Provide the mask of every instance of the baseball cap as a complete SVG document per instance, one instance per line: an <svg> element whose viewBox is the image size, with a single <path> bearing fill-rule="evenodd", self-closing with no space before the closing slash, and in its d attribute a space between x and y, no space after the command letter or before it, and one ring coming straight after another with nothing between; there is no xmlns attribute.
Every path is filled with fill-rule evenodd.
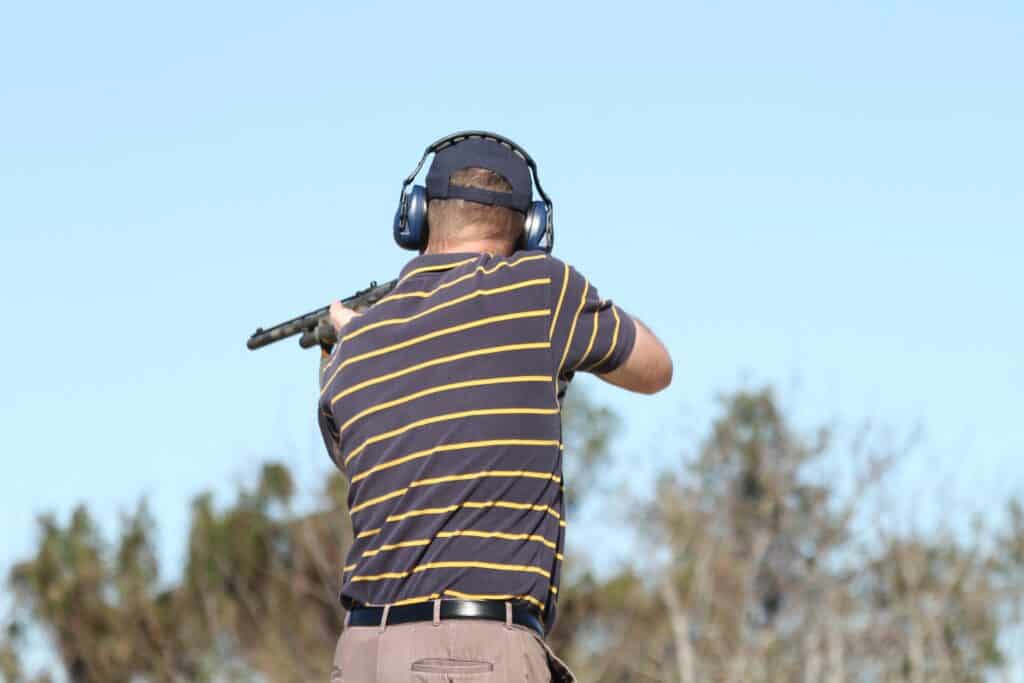
<svg viewBox="0 0 1024 683"><path fill-rule="evenodd" d="M518 154L499 142L485 138L466 138L436 152L426 177L426 192L428 200L454 198L514 209L525 214L531 206L532 196L532 182L529 168L525 160ZM450 179L454 172L468 168L481 168L489 170L503 177L513 187L509 193L472 187L464 187L451 184Z"/></svg>

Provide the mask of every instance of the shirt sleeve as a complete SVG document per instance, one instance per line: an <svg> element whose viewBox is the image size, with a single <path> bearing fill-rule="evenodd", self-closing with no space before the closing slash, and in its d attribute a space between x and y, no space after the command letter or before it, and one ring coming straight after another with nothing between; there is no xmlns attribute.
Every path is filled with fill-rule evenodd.
<svg viewBox="0 0 1024 683"><path fill-rule="evenodd" d="M567 264L558 261L557 275L552 278L552 315L550 327L550 342L557 366L557 375L560 380L569 380L576 371L604 374L618 368L630 355L635 341L636 329L634 320L610 300L601 298L597 290L586 277Z"/></svg>

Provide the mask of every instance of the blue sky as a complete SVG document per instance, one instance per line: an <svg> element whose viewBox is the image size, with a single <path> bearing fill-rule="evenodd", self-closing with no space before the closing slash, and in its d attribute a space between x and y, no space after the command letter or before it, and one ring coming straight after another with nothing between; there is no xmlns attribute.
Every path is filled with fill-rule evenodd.
<svg viewBox="0 0 1024 683"><path fill-rule="evenodd" d="M252 354L243 345L251 329L295 315L397 272L408 256L391 243L390 224L401 181L428 142L456 129L483 128L507 134L530 150L556 206L557 254L587 273L601 291L646 321L663 337L676 359L676 382L656 398L622 395L592 381L586 387L619 409L630 427L619 448L631 471L648 474L693 446L723 389L776 382L803 423L871 418L902 432L922 423L925 441L901 470L896 494L924 497L941 490L945 512L996 511L1003 497L1024 492L1024 430L1018 413L1024 393L1024 279L1020 262L1024 247L1024 7L1012 2L543 3L479 4L183 3L9 3L0 9L0 357L4 492L0 500L0 557L13 558L32 548L34 515L87 501L106 522L147 494L165 533L165 554L180 554L189 497L207 487L226 495L266 458L287 458L311 487L328 471L314 420L316 357L289 342Z"/></svg>

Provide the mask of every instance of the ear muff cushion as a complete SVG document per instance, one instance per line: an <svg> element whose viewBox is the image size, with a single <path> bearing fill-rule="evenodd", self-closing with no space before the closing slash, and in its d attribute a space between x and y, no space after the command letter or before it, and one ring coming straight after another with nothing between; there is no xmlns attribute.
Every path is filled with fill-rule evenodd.
<svg viewBox="0 0 1024 683"><path fill-rule="evenodd" d="M400 205L396 213L393 226L393 233L395 241L401 248L412 250L421 250L426 243L427 237L427 204L426 191L423 186L415 185L406 196L404 220L402 214L404 208Z"/></svg>
<svg viewBox="0 0 1024 683"><path fill-rule="evenodd" d="M530 251L543 249L549 251L545 238L548 230L548 211L545 202L535 201L532 205L526 216L522 244L522 249Z"/></svg>

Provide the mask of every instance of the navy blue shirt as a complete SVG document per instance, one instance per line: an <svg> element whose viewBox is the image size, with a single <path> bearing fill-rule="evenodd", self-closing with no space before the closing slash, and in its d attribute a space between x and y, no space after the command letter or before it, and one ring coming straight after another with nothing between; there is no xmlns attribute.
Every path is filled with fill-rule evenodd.
<svg viewBox="0 0 1024 683"><path fill-rule="evenodd" d="M348 502L356 537L343 570L342 596L358 603L399 605L442 598L526 600L542 611L548 629L553 625L565 537L560 400L575 371L609 372L629 356L635 339L635 323L622 310L600 296L586 278L565 263L539 252L518 252L506 258L474 253L420 255L404 267L397 288L342 330L341 339L322 372L319 417L324 439L333 460L351 482Z"/></svg>

